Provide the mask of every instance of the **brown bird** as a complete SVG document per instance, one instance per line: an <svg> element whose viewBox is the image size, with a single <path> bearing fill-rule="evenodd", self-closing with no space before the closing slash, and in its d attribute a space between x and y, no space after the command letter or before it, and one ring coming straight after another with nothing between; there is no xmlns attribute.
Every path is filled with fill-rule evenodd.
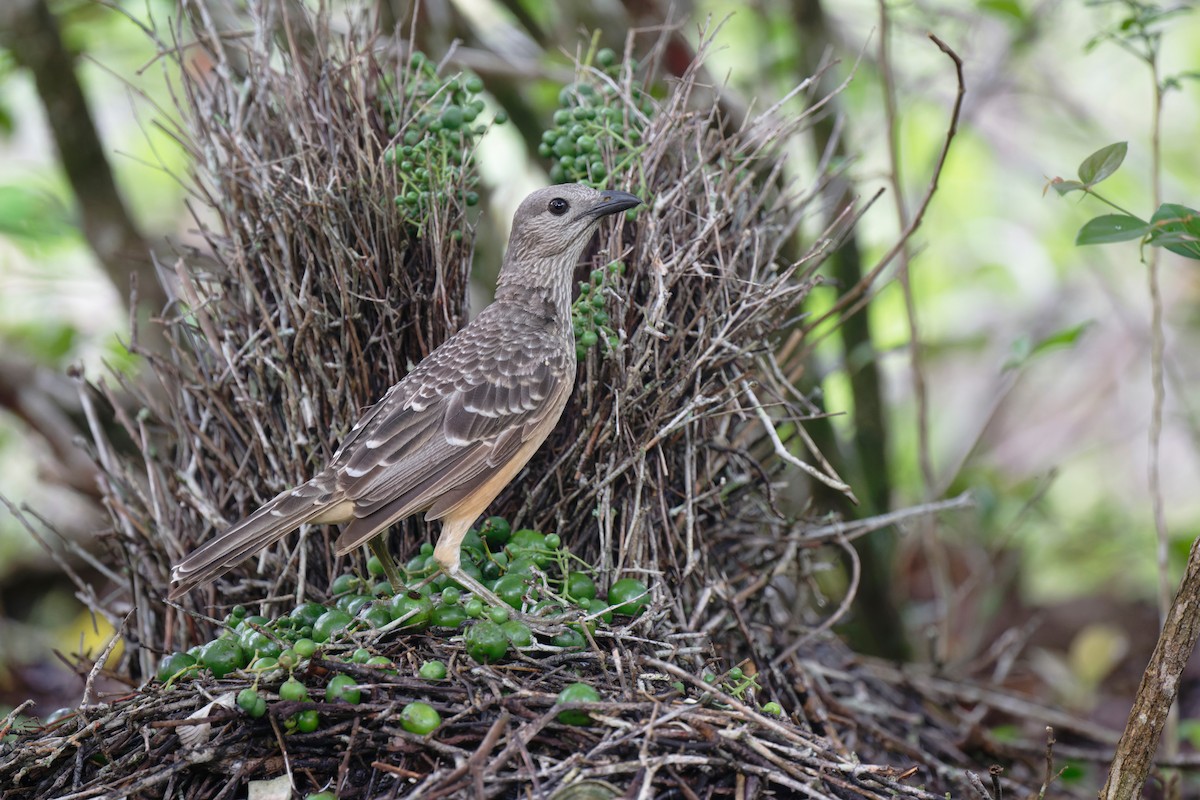
<svg viewBox="0 0 1200 800"><path fill-rule="evenodd" d="M460 569L460 545L471 525L532 456L558 422L572 389L576 363L571 291L574 267L602 218L641 205L639 197L620 191L599 191L579 185L559 185L532 192L517 209L494 300L473 321L434 350L358 420L328 465L308 482L284 492L186 557L172 569L172 600L217 577L304 524L345 523L335 546L339 556L367 542L387 567L394 586L400 586L381 536L392 524L418 512L443 524L433 555L440 568L455 581L494 601L494 596Z"/></svg>

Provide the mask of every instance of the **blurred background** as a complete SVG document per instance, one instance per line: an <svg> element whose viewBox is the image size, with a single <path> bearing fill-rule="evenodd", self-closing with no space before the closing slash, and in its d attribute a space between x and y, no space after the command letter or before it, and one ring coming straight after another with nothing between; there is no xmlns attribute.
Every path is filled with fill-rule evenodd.
<svg viewBox="0 0 1200 800"><path fill-rule="evenodd" d="M1200 17L1191 4L1013 0L885 3L868 0L541 2L534 0L442 0L423 3L412 30L419 45L452 72L468 67L482 77L489 100L515 123L490 129L480 146L481 195L475 308L487 301L512 207L528 190L550 181L535 135L552 124L558 86L591 42L623 52L629 30L673 38L660 74L668 81L709 38L705 68L736 125L739 114L780 104L779 114L808 114L821 93L792 91L814 73L832 96L787 166L798 177L831 163L842 177L826 202L831 215L847 203L864 215L826 280L843 288L877 264L920 210L945 139L957 88L953 64L927 36L934 33L962 58L966 88L958 128L932 198L906 253L883 271L857 321L821 336L799 381L835 415L812 434L863 503L833 511L860 517L972 492L973 509L878 532L860 543L865 571L857 605L841 630L861 652L963 669L999 646L1020 653L1022 668L1007 676L1046 700L1115 727L1121 725L1157 631L1156 596L1174 586L1200 525L1199 280L1195 262L1161 252L1165 393L1159 465L1168 575L1161 574L1150 471L1152 317L1147 264L1136 242L1079 248L1074 237L1084 221L1111 210L1093 198L1045 191L1052 178L1073 179L1079 162L1108 143L1129 142L1126 163L1099 189L1109 200L1146 219L1160 199L1195 206L1199 197ZM15 0L0 10L0 495L29 508L57 531L40 542L10 514L0 514L0 712L31 696L40 714L77 701L82 682L55 654L100 653L110 633L77 602L55 552L59 535L85 541L108 522L98 505L90 464L75 442L88 425L76 400L75 376L133 375L139 366L124 348L130 334L129 273L135 272L145 308L162 304L145 250L191 240L189 158L171 134L175 77L142 26L170 25L175 6L162 1ZM343 15L376 14L385 29L412 18L407 2L332 5ZM839 292L818 289L809 312L820 315ZM829 575L831 609L845 590L845 576ZM82 95L76 98L66 65L72 62ZM1155 82L1167 88L1156 113Z"/></svg>

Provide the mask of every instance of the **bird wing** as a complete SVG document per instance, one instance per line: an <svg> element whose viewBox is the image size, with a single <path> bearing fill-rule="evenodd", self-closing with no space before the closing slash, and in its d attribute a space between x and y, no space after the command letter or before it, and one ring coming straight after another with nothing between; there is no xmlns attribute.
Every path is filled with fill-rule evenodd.
<svg viewBox="0 0 1200 800"><path fill-rule="evenodd" d="M326 473L335 476L339 496L353 500L354 517L336 542L339 553L351 549L398 519L427 508L434 519L483 485L493 472L513 458L553 414L557 419L573 373L573 353L533 319L515 323L510 315L501 329L482 316L426 359L372 410L341 447Z"/></svg>

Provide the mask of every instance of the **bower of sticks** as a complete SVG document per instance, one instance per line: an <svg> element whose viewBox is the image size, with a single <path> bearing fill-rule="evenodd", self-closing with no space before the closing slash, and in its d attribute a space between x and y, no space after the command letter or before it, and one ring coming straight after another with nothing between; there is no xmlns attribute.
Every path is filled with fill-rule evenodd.
<svg viewBox="0 0 1200 800"><path fill-rule="evenodd" d="M147 364L140 376L82 386L111 523L97 548L72 554L91 567L78 593L122 633L121 654L77 664L86 692L77 713L0 745L0 795L9 798L232 798L284 777L297 797L327 789L340 798L447 797L911 798L1036 796L1057 770L1044 732L1050 724L1081 753L1091 744L1068 720L996 689L857 657L828 630L849 600L820 594L814 575L843 560L847 537L864 531L826 516L817 491L848 491L806 439L805 421L817 411L793 385L809 354L805 300L849 219L822 228L821 177L800 181L790 163L797 137L820 111L792 118L768 108L732 124L698 58L683 79L664 81L648 58L613 75L578 75L607 81L645 130L636 157L607 151L610 186L638 193L648 204L635 217L607 222L578 269L580 278L618 258L628 269L604 290L617 346L593 348L580 363L572 403L546 445L492 507L516 524L551 532L597 569L598 584L633 575L652 587L648 612L601 628L582 652L541 646L494 665L476 664L454 634L363 631L314 657L297 675L302 681L344 671L370 688L359 705L312 702L323 722L313 733L284 733L281 723L299 704L277 703L255 720L227 701L247 679L198 677L165 687L153 678L160 655L211 639L235 603L271 616L307 600L324 601L334 575L364 569L366 554L334 559L335 528L310 527L174 604L166 602L170 566L199 542L314 473L360 413L468 317L468 281L474 246L498 247L497 220L482 220L463 200L466 185L448 185L417 225L397 211L398 167L384 156L418 114L409 51L393 38L272 3L247 36L223 36L200 4L184 3L192 24L187 35L163 36L161 68L173 71L181 120L174 132L195 166L189 181L198 239L157 267L173 301L131 341ZM590 727L561 724L553 703L562 686L580 679L600 690ZM398 723L399 709L415 699L431 703L445 721L431 736L408 733ZM393 529L389 548L402 561L437 534L418 519ZM392 659L395 675L335 659L339 649L362 648ZM734 696L702 674L722 675L737 665L759 686ZM448 680L421 680L416 666L435 657L450 666ZM1012 722L1021 735L993 741L984 722ZM636 89L659 86L649 113Z"/></svg>

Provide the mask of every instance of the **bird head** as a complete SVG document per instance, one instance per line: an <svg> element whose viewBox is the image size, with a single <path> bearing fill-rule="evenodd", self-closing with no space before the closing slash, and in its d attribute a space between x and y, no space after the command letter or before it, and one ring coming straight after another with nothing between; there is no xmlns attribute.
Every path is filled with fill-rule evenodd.
<svg viewBox="0 0 1200 800"><path fill-rule="evenodd" d="M616 190L598 190L577 184L561 184L533 191L520 205L515 213L509 245L509 259L560 259L565 257L572 261L577 259L600 221L605 217L640 205L642 201L634 195Z"/></svg>

